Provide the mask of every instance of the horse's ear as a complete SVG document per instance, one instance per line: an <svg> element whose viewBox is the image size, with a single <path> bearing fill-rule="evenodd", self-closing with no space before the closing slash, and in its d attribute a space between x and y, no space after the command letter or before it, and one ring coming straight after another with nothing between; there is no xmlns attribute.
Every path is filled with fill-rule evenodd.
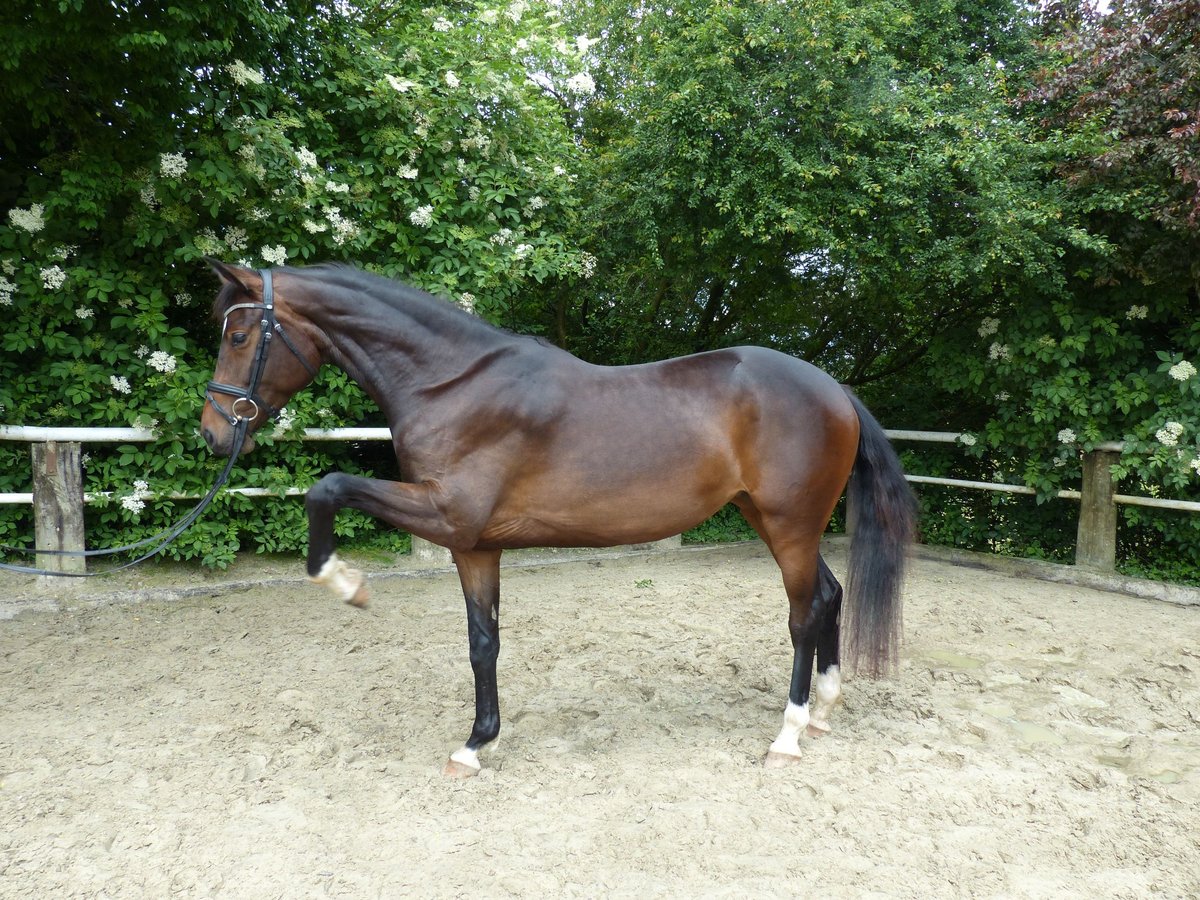
<svg viewBox="0 0 1200 900"><path fill-rule="evenodd" d="M245 275L250 273L246 270L229 266L218 260L205 256L205 260L220 279L226 284L233 285L245 293L249 293L249 289L246 283Z"/></svg>

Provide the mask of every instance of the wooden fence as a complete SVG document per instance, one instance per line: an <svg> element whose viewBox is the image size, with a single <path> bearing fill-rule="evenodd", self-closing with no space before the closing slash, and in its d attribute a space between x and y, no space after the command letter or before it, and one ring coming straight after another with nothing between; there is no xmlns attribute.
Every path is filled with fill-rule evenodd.
<svg viewBox="0 0 1200 900"><path fill-rule="evenodd" d="M148 430L128 428L46 428L23 426L0 426L0 440L28 442L31 447L32 493L0 493L0 504L33 504L35 524L35 546L37 550L81 550L85 545L83 506L99 498L82 492L81 443L153 442L157 436ZM1110 470L1121 454L1121 443L1105 443L1084 454L1081 489L1058 491L1058 498L1080 501L1075 560L1078 566L1100 572L1115 571L1118 504L1123 504L1200 512L1200 503L1117 494ZM911 483L1030 495L1036 490L1023 485L974 481L911 474L906 476ZM391 440L386 428L345 428L328 430L307 429L300 438L307 441L342 441ZM959 433L887 430L888 437L894 442L957 443ZM37 566L53 571L83 571L84 559L44 554L37 556ZM227 488L229 492L252 496L278 496L278 491L261 488ZM427 555L435 552L429 544L414 539L414 552ZM292 487L284 494L301 495L306 490ZM196 499L182 494L172 494L170 499ZM854 510L848 510L848 522L853 526Z"/></svg>

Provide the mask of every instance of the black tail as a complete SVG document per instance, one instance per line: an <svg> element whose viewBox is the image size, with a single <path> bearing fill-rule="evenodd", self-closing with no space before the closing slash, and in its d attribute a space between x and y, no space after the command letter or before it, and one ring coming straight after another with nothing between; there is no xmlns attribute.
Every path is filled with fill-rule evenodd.
<svg viewBox="0 0 1200 900"><path fill-rule="evenodd" d="M873 677L895 668L901 629L901 596L909 546L916 529L916 504L897 456L880 425L860 401L846 389L860 421L859 448L847 490L848 514L854 516L846 590L846 605L848 616L846 657L860 670Z"/></svg>

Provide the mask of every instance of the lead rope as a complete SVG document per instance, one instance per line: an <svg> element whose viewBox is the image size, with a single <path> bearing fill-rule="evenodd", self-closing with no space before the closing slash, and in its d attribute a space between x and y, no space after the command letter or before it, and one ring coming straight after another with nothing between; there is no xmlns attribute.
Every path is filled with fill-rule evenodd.
<svg viewBox="0 0 1200 900"><path fill-rule="evenodd" d="M39 555L82 557L104 556L135 550L158 542L153 548L135 559L103 570L79 573L55 571L0 562L0 569L23 574L79 578L101 576L132 567L158 554L199 518L225 484L240 454L250 422L257 416L259 401L255 400L258 384L265 367L272 331L278 332L288 347L315 378L316 372L286 335L274 315L273 279L271 270L259 270L263 280L263 302L259 304L239 304L226 309L226 316L236 308L255 308L265 310L261 325L262 332L251 370L250 383L243 389L209 381L206 398L235 428L234 448L224 469L210 490L187 514L171 527L155 535L137 542L113 548L77 551L69 550L41 550L0 545L0 551ZM212 395L214 391L236 397L230 412L219 405ZM237 415L237 402L243 399L253 404L254 413L248 417ZM265 404L270 419L277 412Z"/></svg>

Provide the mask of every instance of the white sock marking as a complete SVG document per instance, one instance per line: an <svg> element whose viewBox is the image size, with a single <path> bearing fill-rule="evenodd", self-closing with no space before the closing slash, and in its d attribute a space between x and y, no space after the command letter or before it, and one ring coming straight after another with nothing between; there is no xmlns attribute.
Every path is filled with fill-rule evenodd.
<svg viewBox="0 0 1200 900"><path fill-rule="evenodd" d="M331 591L343 601L349 601L357 592L364 582L363 573L359 570L351 568L333 552L316 576L309 576L309 580L315 583L327 585Z"/></svg>
<svg viewBox="0 0 1200 900"><path fill-rule="evenodd" d="M785 710L783 726L779 735L769 748L771 752L795 756L800 756L799 737L806 729L810 719L808 704L797 705L789 701Z"/></svg>
<svg viewBox="0 0 1200 900"><path fill-rule="evenodd" d="M818 673L815 680L815 686L816 702L813 709L812 718L813 723L819 726L828 727L828 720L841 695L841 680L840 671L838 665L831 665L824 674Z"/></svg>
<svg viewBox="0 0 1200 900"><path fill-rule="evenodd" d="M477 751L471 749L464 745L463 747L451 754L450 760L479 771L481 767Z"/></svg>

